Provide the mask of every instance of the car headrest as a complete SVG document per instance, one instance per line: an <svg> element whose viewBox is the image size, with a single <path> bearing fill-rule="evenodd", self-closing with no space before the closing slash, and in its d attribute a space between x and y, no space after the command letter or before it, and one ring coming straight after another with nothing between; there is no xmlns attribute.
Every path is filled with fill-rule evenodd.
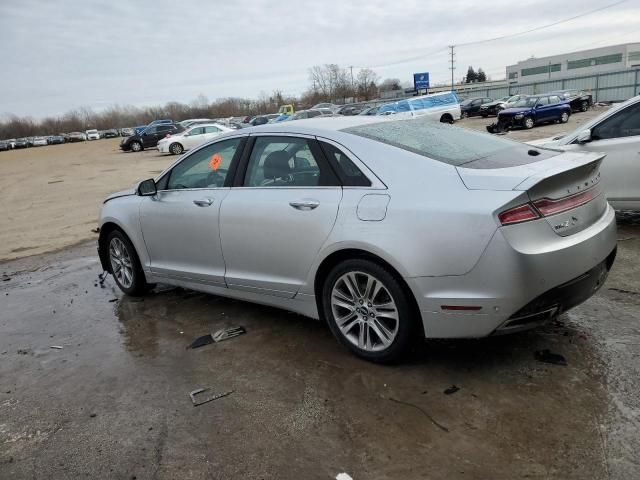
<svg viewBox="0 0 640 480"><path fill-rule="evenodd" d="M264 172L264 179L273 179L283 177L290 173L289 158L290 157L288 153L282 150L270 153L265 160L263 168Z"/></svg>

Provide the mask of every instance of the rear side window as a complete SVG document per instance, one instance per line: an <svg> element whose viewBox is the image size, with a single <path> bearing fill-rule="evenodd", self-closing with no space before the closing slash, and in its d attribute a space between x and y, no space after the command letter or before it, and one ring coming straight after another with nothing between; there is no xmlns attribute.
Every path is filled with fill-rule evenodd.
<svg viewBox="0 0 640 480"><path fill-rule="evenodd" d="M338 148L328 143L320 141L320 144L323 151L331 163L337 171L338 175L344 186L371 186L371 182L353 162Z"/></svg>
<svg viewBox="0 0 640 480"><path fill-rule="evenodd" d="M412 152L451 165L479 169L502 168L532 163L555 156L560 152L552 150L534 149L527 145L474 130L455 127L424 118L387 121L365 124L341 130L344 132L356 135ZM529 150L536 150L540 154L530 155Z"/></svg>

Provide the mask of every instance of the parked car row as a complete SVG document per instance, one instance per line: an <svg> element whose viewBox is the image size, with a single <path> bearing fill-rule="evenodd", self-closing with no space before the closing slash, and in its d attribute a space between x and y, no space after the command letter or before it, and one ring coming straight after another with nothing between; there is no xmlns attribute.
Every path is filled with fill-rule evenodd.
<svg viewBox="0 0 640 480"><path fill-rule="evenodd" d="M24 137L16 139L0 140L0 151L33 147L40 146L80 142L105 138L127 137L133 134L133 129L129 128L123 128L119 129L114 129L104 130L90 129L83 132L79 131L46 136Z"/></svg>

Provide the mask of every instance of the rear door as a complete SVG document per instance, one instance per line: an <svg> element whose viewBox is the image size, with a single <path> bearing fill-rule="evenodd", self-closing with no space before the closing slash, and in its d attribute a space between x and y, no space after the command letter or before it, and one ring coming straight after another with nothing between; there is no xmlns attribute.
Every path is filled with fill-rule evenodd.
<svg viewBox="0 0 640 480"><path fill-rule="evenodd" d="M312 264L334 225L342 195L342 187L323 155L315 138L307 136L278 134L253 136L251 150L240 165L236 182L222 205L220 216L220 233L226 265L226 281L229 288L292 298L305 281Z"/></svg>
<svg viewBox="0 0 640 480"><path fill-rule="evenodd" d="M141 139L144 147L149 147L157 145L157 126L152 126L145 129L141 135Z"/></svg>

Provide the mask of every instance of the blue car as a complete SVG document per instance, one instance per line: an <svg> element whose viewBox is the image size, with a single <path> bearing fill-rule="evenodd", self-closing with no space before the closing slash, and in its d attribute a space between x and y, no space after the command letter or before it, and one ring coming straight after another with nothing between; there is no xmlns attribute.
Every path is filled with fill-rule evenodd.
<svg viewBox="0 0 640 480"><path fill-rule="evenodd" d="M158 125L165 124L174 124L173 120L169 119L162 119L160 120L156 120L147 125L135 127L135 134L138 135L142 134L147 128Z"/></svg>
<svg viewBox="0 0 640 480"><path fill-rule="evenodd" d="M566 123L571 113L571 107L565 99L555 94L543 95L528 96L518 101L511 107L500 111L498 115L498 125L501 130L519 126L528 129L543 123L554 122Z"/></svg>

